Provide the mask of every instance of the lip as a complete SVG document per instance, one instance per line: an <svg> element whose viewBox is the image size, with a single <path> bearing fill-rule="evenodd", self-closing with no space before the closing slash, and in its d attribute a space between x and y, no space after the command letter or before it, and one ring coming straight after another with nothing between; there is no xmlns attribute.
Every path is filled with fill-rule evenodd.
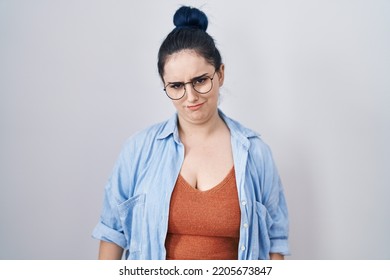
<svg viewBox="0 0 390 280"><path fill-rule="evenodd" d="M189 106L191 105L188 105L187 107L189 110L194 111L198 110L204 103L205 102L194 105Z"/></svg>

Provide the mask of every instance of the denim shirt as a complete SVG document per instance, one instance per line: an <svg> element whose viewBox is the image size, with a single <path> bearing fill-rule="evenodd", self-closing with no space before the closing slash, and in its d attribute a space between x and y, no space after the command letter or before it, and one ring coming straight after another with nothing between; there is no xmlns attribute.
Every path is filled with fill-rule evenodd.
<svg viewBox="0 0 390 280"><path fill-rule="evenodd" d="M115 243L125 249L127 259L166 259L165 242L168 226L170 198L184 159L184 147L179 138L177 122L177 113L167 121L157 124L136 134L129 138L123 147L112 174L106 186L102 213L100 219L93 232L92 236L97 239ZM238 252L239 260L258 259L269 259L269 253L289 254L288 243L288 219L287 208L282 185L269 148L261 139L258 134L229 118L220 111L218 112L230 130L231 142L241 214L241 219Z"/></svg>

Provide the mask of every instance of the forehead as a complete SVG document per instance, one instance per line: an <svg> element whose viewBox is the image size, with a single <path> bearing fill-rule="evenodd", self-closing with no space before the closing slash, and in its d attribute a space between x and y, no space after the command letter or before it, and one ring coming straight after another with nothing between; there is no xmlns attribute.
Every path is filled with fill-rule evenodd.
<svg viewBox="0 0 390 280"><path fill-rule="evenodd" d="M169 81L183 81L213 71L213 65L207 62L204 57L201 56L192 50L183 50L169 56L166 61L164 68L164 80Z"/></svg>

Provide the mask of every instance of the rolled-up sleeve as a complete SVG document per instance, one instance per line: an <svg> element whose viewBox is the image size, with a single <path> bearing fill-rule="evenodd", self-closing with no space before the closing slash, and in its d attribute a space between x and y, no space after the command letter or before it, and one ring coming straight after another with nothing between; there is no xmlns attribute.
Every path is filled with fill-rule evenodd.
<svg viewBox="0 0 390 280"><path fill-rule="evenodd" d="M271 151L267 145L263 149L264 162L263 169L264 175L262 184L263 186L263 202L271 218L272 223L269 229L270 247L270 253L279 253L283 255L288 255L290 254L288 242L289 225L287 205L281 180L276 166L273 159Z"/></svg>
<svg viewBox="0 0 390 280"><path fill-rule="evenodd" d="M112 188L108 185L105 190L105 194L103 204L103 209L99 221L93 230L92 237L100 240L115 243L121 247L126 249L126 241L121 224L116 200L112 197L113 195Z"/></svg>
<svg viewBox="0 0 390 280"><path fill-rule="evenodd" d="M269 212L273 222L269 232L270 238L270 253L279 253L283 255L288 255L290 254L288 242L288 238L289 224L288 217L287 208L283 192L280 192L279 196L279 200L274 208L277 209Z"/></svg>
<svg viewBox="0 0 390 280"><path fill-rule="evenodd" d="M127 141L122 150L117 161L110 177L105 187L104 193L103 208L99 220L92 233L92 237L100 240L115 243L126 250L127 242L121 221L118 207L122 202L126 200L129 195L129 187L131 183L130 173L131 169L130 161L131 157L131 150L129 146L129 141Z"/></svg>

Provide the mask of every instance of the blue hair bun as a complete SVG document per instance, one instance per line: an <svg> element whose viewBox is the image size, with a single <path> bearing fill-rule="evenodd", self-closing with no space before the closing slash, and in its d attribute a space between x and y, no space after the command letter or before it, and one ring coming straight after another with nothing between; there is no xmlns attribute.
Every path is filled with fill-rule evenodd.
<svg viewBox="0 0 390 280"><path fill-rule="evenodd" d="M208 26L208 20L206 14L198 9L186 6L183 6L178 9L174 15L173 21L176 28L192 28L204 30L205 32Z"/></svg>

